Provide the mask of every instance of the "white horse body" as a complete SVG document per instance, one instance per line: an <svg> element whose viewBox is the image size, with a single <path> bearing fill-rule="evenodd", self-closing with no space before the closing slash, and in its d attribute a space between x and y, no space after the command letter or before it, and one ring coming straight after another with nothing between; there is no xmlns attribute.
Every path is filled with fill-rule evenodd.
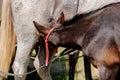
<svg viewBox="0 0 120 80"><path fill-rule="evenodd" d="M79 4L78 13L80 13L81 14L90 12L96 10L96 9L104 7L106 5L113 3L120 2L120 0L79 0Z"/></svg>
<svg viewBox="0 0 120 80"><path fill-rule="evenodd" d="M47 23L48 22L48 18L51 18L51 16L55 19L57 19L61 12L64 12L66 20L71 18L75 15L78 14L87 13L94 10L102 7L106 5L111 3L120 2L120 0L9 0L11 12L13 25L14 25L14 30L16 34L17 38L17 50L14 63L13 64L13 69L15 74L23 74L27 72L27 68L30 58L30 56L29 56L34 45L37 39L36 30L33 24L33 21L36 21L40 23L40 24L45 26ZM49 72L45 72L45 71L49 71L47 68L43 70L42 69L42 74L41 78L44 80L51 80L51 78ZM18 76L20 77L16 77L16 80L25 80L25 76ZM39 62L38 62L35 63L40 64L36 67L40 66L41 63ZM43 53L41 52L41 54L45 54ZM6 0L2 0L4 1ZM37 59L35 60L37 61Z"/></svg>

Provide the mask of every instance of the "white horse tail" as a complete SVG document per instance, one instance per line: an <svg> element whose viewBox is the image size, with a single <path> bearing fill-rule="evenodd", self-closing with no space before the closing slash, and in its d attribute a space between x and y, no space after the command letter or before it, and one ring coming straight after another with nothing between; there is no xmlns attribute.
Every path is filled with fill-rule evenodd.
<svg viewBox="0 0 120 80"><path fill-rule="evenodd" d="M0 71L7 72L9 71L9 69L12 58L15 54L14 50L15 48L15 34L13 30L13 26L10 14L9 3L8 5L8 0L3 0L2 9L2 14L1 19L2 23L1 21L1 25L0 29L1 27L0 31L1 29L0 34ZM4 78L7 78L7 76L5 76L1 74L0 75L0 80L2 80L4 76Z"/></svg>

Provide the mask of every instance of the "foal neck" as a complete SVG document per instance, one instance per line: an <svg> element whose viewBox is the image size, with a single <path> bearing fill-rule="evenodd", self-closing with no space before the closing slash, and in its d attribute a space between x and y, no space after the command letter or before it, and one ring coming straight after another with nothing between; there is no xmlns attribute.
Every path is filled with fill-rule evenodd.
<svg viewBox="0 0 120 80"><path fill-rule="evenodd" d="M100 14L101 13L105 10L103 9L99 10L97 10L87 14L77 15L72 19L63 23L62 25L66 28L67 31L65 32L68 32L69 35L68 34L68 39L70 37L70 40L73 40L70 42L72 42L78 46L78 45L81 46L82 44L82 43L84 36L91 27L92 27L93 23ZM70 35L72 35L72 37L71 39Z"/></svg>

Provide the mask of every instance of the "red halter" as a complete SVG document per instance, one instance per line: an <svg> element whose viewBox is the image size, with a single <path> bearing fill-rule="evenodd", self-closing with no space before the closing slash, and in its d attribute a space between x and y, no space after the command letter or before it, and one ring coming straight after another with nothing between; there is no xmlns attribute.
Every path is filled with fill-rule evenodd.
<svg viewBox="0 0 120 80"><path fill-rule="evenodd" d="M48 39L51 33L54 29L54 27L51 29L50 30L47 35L45 39L45 43L46 51L46 64L45 62L46 66L48 66L49 56L49 50L48 45L49 47ZM57 48L53 48L55 53L57 53ZM52 48L52 47L51 46L51 48Z"/></svg>

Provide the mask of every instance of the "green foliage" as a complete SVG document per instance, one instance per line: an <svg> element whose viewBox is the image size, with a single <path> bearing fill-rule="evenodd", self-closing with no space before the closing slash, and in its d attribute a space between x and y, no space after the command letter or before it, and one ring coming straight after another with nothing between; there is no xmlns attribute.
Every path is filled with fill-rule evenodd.
<svg viewBox="0 0 120 80"><path fill-rule="evenodd" d="M53 80L66 80L68 75L67 74L65 64L66 63L60 60L64 59L65 58L60 58L58 59L52 63L51 70L51 75Z"/></svg>

